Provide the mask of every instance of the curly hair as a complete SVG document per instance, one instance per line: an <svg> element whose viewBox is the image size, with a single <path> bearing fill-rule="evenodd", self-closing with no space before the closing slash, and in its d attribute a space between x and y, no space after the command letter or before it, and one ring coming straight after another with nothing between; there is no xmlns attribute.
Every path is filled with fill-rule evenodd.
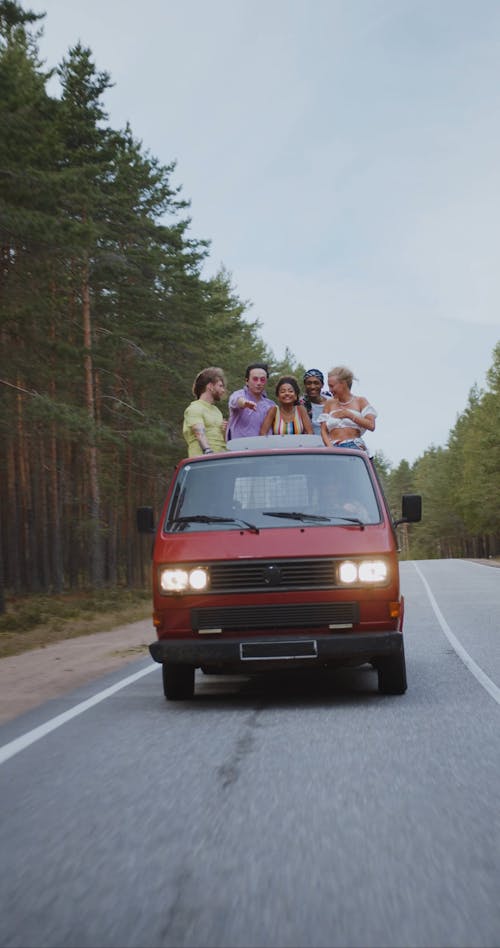
<svg viewBox="0 0 500 948"><path fill-rule="evenodd" d="M282 376L278 381L275 388L275 393L278 398L279 396L279 391L280 387L284 384L289 384L293 388L296 395L296 399L295 404L297 404L299 399L300 392L300 388L298 382L296 378L292 376Z"/></svg>

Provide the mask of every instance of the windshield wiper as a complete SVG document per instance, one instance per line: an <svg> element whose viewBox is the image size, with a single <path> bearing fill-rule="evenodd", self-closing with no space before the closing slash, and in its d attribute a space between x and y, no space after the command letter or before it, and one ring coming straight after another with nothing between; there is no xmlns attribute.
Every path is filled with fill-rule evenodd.
<svg viewBox="0 0 500 948"><path fill-rule="evenodd" d="M331 519L335 520L339 520L346 523L352 523L360 526L361 529L364 530L365 526L364 522L358 518L352 517L346 517L338 516L334 515Z"/></svg>
<svg viewBox="0 0 500 948"><path fill-rule="evenodd" d="M277 517L278 518L293 519L301 521L307 521L330 522L331 518L326 516L309 514L303 512L287 511L262 511L263 516Z"/></svg>
<svg viewBox="0 0 500 948"><path fill-rule="evenodd" d="M337 516L335 515L331 517L319 515L309 514L303 512L287 511L262 511L263 516L269 516L273 517L298 520L302 522L311 521L323 522L342 521L348 523L353 523L359 525L362 530L365 525L361 520L357 518Z"/></svg>
<svg viewBox="0 0 500 948"><path fill-rule="evenodd" d="M185 525L189 523L233 523L243 525L253 533L259 534L259 528L255 525L240 518L224 517L212 515L201 515L183 516L174 518L169 522L173 524L180 524Z"/></svg>

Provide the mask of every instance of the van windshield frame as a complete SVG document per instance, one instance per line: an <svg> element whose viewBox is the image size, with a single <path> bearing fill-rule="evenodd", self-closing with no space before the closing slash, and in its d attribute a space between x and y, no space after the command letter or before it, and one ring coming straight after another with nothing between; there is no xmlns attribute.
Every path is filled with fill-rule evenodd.
<svg viewBox="0 0 500 948"><path fill-rule="evenodd" d="M350 523L366 525L379 524L383 517L372 472L363 457L358 454L301 451L285 453L229 455L200 462L190 461L180 469L167 511L163 530L167 533L214 532L241 529L241 522L256 526L258 530L291 529L306 525L321 528Z"/></svg>

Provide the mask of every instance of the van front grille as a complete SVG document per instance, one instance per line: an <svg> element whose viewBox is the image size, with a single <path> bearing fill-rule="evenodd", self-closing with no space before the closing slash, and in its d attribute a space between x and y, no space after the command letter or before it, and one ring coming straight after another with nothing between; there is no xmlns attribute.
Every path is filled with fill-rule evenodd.
<svg viewBox="0 0 500 948"><path fill-rule="evenodd" d="M214 563L209 564L210 580L210 591L216 593L225 593L273 590L297 590L330 589L336 587L335 574L335 561L331 559L309 559L289 559L238 561Z"/></svg>
<svg viewBox="0 0 500 948"><path fill-rule="evenodd" d="M209 629L219 629L223 631L252 631L266 629L306 628L319 627L342 627L349 628L359 622L359 606L357 602L328 603L299 604L282 604L233 607L191 609L191 624L194 631Z"/></svg>

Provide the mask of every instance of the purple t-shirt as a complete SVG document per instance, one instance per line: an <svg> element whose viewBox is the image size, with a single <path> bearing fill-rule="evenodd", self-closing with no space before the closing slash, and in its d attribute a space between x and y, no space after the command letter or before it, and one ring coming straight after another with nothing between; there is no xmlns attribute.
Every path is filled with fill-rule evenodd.
<svg viewBox="0 0 500 948"><path fill-rule="evenodd" d="M275 403L270 399L263 392L259 400L250 392L246 385L243 389L233 392L229 399L229 408L230 412L227 433L227 441L233 438L248 437L259 435L261 425L268 411ZM255 410L247 408L240 408L237 403L239 398L253 401L257 404Z"/></svg>

